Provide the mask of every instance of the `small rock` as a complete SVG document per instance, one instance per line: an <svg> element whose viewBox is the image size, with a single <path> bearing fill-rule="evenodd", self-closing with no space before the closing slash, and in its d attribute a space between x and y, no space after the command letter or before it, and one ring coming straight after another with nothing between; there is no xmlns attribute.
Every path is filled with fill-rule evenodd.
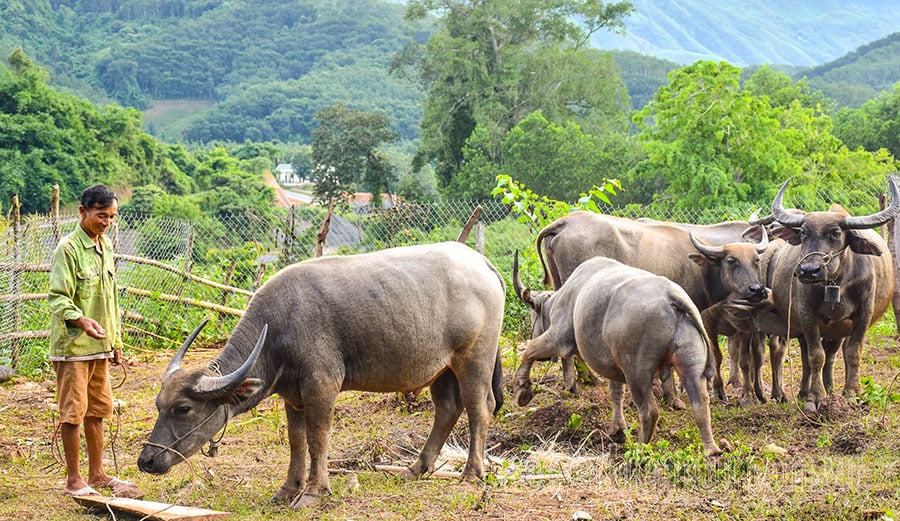
<svg viewBox="0 0 900 521"><path fill-rule="evenodd" d="M572 515L573 521L590 521L594 518L587 512L580 510L576 510Z"/></svg>
<svg viewBox="0 0 900 521"><path fill-rule="evenodd" d="M770 454L774 456L783 456L788 453L787 449L781 447L773 443L770 443L762 447L761 452L764 454Z"/></svg>
<svg viewBox="0 0 900 521"><path fill-rule="evenodd" d="M9 380L13 377L14 373L13 369L8 366L0 366L0 382L4 382Z"/></svg>

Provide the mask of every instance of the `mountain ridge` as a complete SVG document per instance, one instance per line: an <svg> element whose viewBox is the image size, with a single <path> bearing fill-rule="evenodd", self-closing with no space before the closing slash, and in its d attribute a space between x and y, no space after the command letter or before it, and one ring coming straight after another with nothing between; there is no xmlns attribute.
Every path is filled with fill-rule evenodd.
<svg viewBox="0 0 900 521"><path fill-rule="evenodd" d="M773 2L761 0L742 0L735 2L706 2L698 0L631 0L636 12L625 20L626 31L624 36L611 33L596 33L592 39L592 46L611 50L631 50L684 65L699 60L727 61L741 67L760 64L814 66L835 60L861 46L888 36L900 29L900 2L885 0L863 0L844 2L821 0L814 5L800 0Z"/></svg>

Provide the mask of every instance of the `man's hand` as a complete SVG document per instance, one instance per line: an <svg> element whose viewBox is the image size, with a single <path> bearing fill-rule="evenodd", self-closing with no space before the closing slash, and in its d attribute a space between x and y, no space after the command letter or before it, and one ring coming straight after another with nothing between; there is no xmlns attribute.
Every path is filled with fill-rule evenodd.
<svg viewBox="0 0 900 521"><path fill-rule="evenodd" d="M89 336L96 339L102 339L106 338L106 333L103 327L96 321L88 317L83 316L71 323L80 328Z"/></svg>

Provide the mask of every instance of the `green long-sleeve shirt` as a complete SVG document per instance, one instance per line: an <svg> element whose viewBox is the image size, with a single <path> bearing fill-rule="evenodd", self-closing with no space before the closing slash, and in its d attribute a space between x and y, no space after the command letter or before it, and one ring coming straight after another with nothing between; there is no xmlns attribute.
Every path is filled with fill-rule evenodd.
<svg viewBox="0 0 900 521"><path fill-rule="evenodd" d="M50 360L96 359L111 356L114 349L121 348L120 325L115 277L113 246L108 237L101 235L102 253L79 225L76 231L63 238L52 255L50 285L48 300L52 315L51 321ZM66 324L66 320L76 320L84 315L98 322L106 331L106 339L93 339L78 327Z"/></svg>

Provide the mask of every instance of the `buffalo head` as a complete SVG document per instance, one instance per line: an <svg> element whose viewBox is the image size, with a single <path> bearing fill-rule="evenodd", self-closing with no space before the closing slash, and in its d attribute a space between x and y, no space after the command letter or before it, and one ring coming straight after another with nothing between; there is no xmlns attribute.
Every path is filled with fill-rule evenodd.
<svg viewBox="0 0 900 521"><path fill-rule="evenodd" d="M549 326L549 317L550 309L549 300L553 293L550 291L533 291L523 284L519 274L518 249L515 250L513 269L513 283L516 294L531 310L532 334L532 339L540 336Z"/></svg>
<svg viewBox="0 0 900 521"><path fill-rule="evenodd" d="M842 207L834 206L828 211L804 213L784 209L781 202L790 180L784 183L772 203L773 217L783 226L774 228L771 233L793 245L800 245L802 249L800 259L793 273L802 283L819 283L835 281L840 275L842 253L848 248L856 254L879 255L883 253L880 248L856 231L881 226L900 214L900 193L894 180L889 178L889 185L892 195L891 204L884 209L874 214L863 216L851 216Z"/></svg>
<svg viewBox="0 0 900 521"><path fill-rule="evenodd" d="M743 235L746 239L753 239L755 243L730 243L718 246L711 246L701 241L690 230L689 237L694 247L699 253L691 254L690 259L699 265L704 266L718 267L720 271L720 280L725 293L750 302L758 302L766 298L769 290L759 280L759 270L760 254L764 253L769 243L765 228L757 224L747 229Z"/></svg>
<svg viewBox="0 0 900 521"><path fill-rule="evenodd" d="M165 371L156 404L159 415L154 427L138 458L139 470L153 474L162 474L196 452L224 428L229 418L229 406L257 392L263 385L262 380L246 377L258 358L266 337L267 325L263 327L253 351L238 369L226 375L217 375L210 369L189 371L181 368L181 362L187 350L206 323L204 320L191 334L176 353Z"/></svg>

